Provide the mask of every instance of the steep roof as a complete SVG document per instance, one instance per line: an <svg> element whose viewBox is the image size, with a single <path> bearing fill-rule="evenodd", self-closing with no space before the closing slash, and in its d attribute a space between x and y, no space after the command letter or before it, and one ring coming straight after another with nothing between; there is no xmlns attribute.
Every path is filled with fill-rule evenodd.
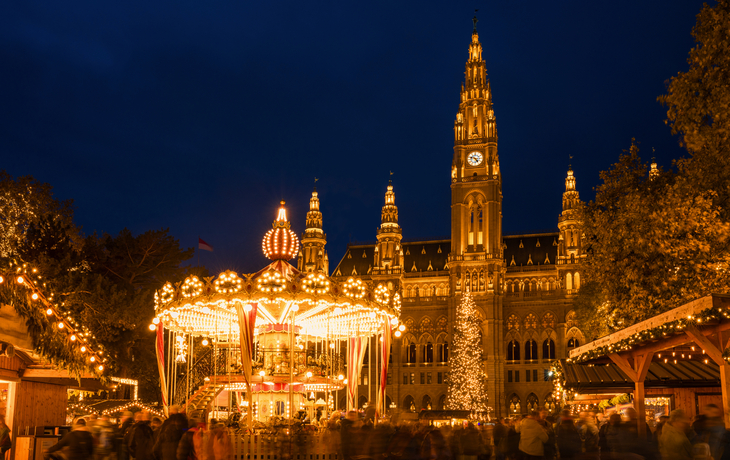
<svg viewBox="0 0 730 460"><path fill-rule="evenodd" d="M536 265L555 264L557 256L557 246L558 232L518 235L507 235L503 238L505 259L509 268L513 257L516 266L532 264ZM447 261L450 250L450 239L440 239L442 240L402 242L404 257L404 265L405 273L437 271L447 270ZM360 276L369 274L374 264L374 253L375 243L370 244L356 244L348 245L348 249L342 259L333 271L331 276Z"/></svg>

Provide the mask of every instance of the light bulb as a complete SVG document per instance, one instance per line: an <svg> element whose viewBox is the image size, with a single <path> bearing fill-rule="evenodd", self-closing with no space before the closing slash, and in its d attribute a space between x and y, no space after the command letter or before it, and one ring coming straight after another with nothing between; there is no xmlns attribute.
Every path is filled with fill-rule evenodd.
<svg viewBox="0 0 730 460"><path fill-rule="evenodd" d="M154 319L153 317L152 323L156 325L159 324L160 321L159 318L155 317Z"/></svg>
<svg viewBox="0 0 730 460"><path fill-rule="evenodd" d="M398 329L400 332L404 332L406 328L405 325L401 324L398 328Z"/></svg>
<svg viewBox="0 0 730 460"><path fill-rule="evenodd" d="M64 327L64 324L61 322L58 323L58 328L61 329L65 328Z"/></svg>
<svg viewBox="0 0 730 460"><path fill-rule="evenodd" d="M52 315L53 314L53 310L50 308L46 310L46 314L48 315Z"/></svg>
<svg viewBox="0 0 730 460"><path fill-rule="evenodd" d="M398 330L394 332L396 333L394 334L396 338L400 337L402 335L400 331Z"/></svg>
<svg viewBox="0 0 730 460"><path fill-rule="evenodd" d="M208 339L203 339L201 343L204 346L208 346L209 343Z"/></svg>
<svg viewBox="0 0 730 460"><path fill-rule="evenodd" d="M154 324L150 324L149 326L149 330L151 331L155 331L157 328L158 327Z"/></svg>
<svg viewBox="0 0 730 460"><path fill-rule="evenodd" d="M33 293L31 297L33 300L37 300L39 297L37 293Z"/></svg>
<svg viewBox="0 0 730 460"><path fill-rule="evenodd" d="M83 345L80 349L81 352L86 352L86 347L84 346Z"/></svg>

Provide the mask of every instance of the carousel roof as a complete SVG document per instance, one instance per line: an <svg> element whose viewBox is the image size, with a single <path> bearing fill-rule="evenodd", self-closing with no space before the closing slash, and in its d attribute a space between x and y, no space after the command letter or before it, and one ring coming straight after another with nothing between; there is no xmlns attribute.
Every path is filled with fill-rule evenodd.
<svg viewBox="0 0 730 460"><path fill-rule="evenodd" d="M286 244L271 243L271 250L266 249L275 235L270 230L264 239L265 254L274 261L254 274L238 274L232 271L225 271L216 277L200 278L192 276L179 283L167 283L155 295L156 322L162 321L165 328L198 336L218 337L237 342L239 333L238 321L241 310L248 312L256 304L256 333L262 332L265 325L290 323L292 316L294 323L301 333L316 337L345 338L355 336L370 336L380 332L385 320L397 325L400 314L400 299L398 295L391 296L387 286L380 284L369 284L354 276L339 282L320 272L303 273L284 260L298 243L295 233L287 234ZM272 231L287 230L286 213L282 205Z"/></svg>

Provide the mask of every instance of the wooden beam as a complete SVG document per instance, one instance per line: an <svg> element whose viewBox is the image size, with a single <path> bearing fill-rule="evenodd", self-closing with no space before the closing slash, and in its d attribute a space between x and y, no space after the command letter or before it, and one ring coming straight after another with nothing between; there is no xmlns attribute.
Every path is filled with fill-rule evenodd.
<svg viewBox="0 0 730 460"><path fill-rule="evenodd" d="M637 380L637 372L633 368L626 358L627 357L614 353L608 355L611 360L634 382L638 381Z"/></svg>
<svg viewBox="0 0 730 460"><path fill-rule="evenodd" d="M645 379L652 361L653 357L653 352L647 352L642 355L634 355L634 366L637 373L637 382L643 382Z"/></svg>
<svg viewBox="0 0 730 460"><path fill-rule="evenodd" d="M705 353L718 365L721 366L726 363L722 356L722 352L704 334L694 326L691 325L686 327L685 331L686 335L692 339L697 345L704 349Z"/></svg>

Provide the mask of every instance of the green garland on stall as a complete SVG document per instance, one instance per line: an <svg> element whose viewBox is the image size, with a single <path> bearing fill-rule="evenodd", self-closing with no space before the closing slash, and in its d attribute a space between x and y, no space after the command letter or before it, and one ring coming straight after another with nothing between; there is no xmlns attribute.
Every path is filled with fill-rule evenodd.
<svg viewBox="0 0 730 460"><path fill-rule="evenodd" d="M584 353L574 358L568 358L567 361L578 363L605 356L612 353L618 353L630 350L636 345L652 339L671 336L689 326L700 326L714 320L726 318L730 319L730 311L722 308L713 306L700 312L695 315L665 323L659 326L641 331L616 343L595 348ZM730 349L724 349L723 356L730 361Z"/></svg>

